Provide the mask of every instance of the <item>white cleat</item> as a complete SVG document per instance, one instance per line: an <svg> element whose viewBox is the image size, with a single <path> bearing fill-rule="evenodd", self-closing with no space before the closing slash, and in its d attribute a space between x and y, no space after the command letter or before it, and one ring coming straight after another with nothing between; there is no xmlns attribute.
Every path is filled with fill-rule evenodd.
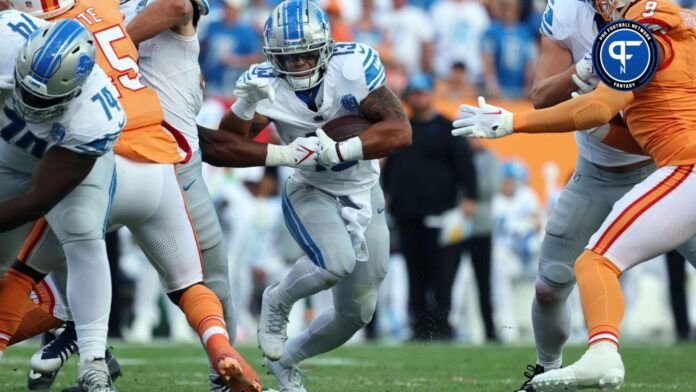
<svg viewBox="0 0 696 392"><path fill-rule="evenodd" d="M265 289L262 296L262 305L257 334L260 349L266 357L272 360L277 360L281 358L283 354L285 343L287 340L287 327L289 311L284 310L281 305L272 303L269 293L279 283L274 283Z"/></svg>
<svg viewBox="0 0 696 392"><path fill-rule="evenodd" d="M615 348L607 346L612 343L600 343L593 346L576 362L568 367L552 370L535 376L531 382L535 391L544 392L571 391L582 389L619 390L623 383L625 372L621 357Z"/></svg>
<svg viewBox="0 0 696 392"><path fill-rule="evenodd" d="M109 370L103 358L96 358L78 363L78 385L81 391L86 392L116 392L109 374Z"/></svg>
<svg viewBox="0 0 696 392"><path fill-rule="evenodd" d="M278 361L272 361L267 358L264 361L264 367L267 369L268 373L273 375L277 379L279 387L279 392L307 392L301 380L302 374L297 367L287 367L283 365Z"/></svg>

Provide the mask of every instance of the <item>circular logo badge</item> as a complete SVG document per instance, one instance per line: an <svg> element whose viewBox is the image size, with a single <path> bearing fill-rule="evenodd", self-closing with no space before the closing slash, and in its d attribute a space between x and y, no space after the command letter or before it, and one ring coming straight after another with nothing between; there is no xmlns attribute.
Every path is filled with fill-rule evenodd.
<svg viewBox="0 0 696 392"><path fill-rule="evenodd" d="M594 73L606 84L615 90L628 91L638 89L650 81L656 71L658 59L658 49L657 44L651 32L641 24L630 20L619 20L606 25L599 33L595 39L592 50Z"/></svg>

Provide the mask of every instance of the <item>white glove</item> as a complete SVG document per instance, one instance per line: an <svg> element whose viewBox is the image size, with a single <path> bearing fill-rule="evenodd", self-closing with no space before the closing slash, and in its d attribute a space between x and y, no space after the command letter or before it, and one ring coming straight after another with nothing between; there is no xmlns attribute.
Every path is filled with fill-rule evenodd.
<svg viewBox="0 0 696 392"><path fill-rule="evenodd" d="M315 168L321 147L318 137L301 137L294 140L288 145L281 146L281 145L268 144L265 166L287 166L306 169L309 168Z"/></svg>
<svg viewBox="0 0 696 392"><path fill-rule="evenodd" d="M318 160L319 164L326 167L331 167L344 162L364 159L363 158L362 142L359 137L354 137L338 143L331 139L320 127L316 132L317 135L321 144L321 149Z"/></svg>
<svg viewBox="0 0 696 392"><path fill-rule="evenodd" d="M594 73L591 53L587 53L583 58L576 63L576 72L571 77L571 78L575 85L579 88L578 93L581 94L588 93L594 90L600 81Z"/></svg>
<svg viewBox="0 0 696 392"><path fill-rule="evenodd" d="M479 107L467 105L460 105L460 111L464 117L453 122L454 130L451 132L453 136L458 136L480 138L497 138L509 135L513 132L513 116L511 112L499 107L487 104L482 96L478 100Z"/></svg>
<svg viewBox="0 0 696 392"><path fill-rule="evenodd" d="M270 83L269 79L253 79L253 80L238 83L234 91L234 93L238 98L231 108L234 113L240 118L247 121L253 119L257 104L262 100L267 99L273 103L275 100L275 93Z"/></svg>

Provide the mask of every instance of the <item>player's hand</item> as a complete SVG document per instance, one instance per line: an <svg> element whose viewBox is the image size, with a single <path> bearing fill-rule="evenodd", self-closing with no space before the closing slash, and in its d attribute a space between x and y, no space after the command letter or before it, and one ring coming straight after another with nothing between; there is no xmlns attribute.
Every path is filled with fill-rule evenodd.
<svg viewBox="0 0 696 392"><path fill-rule="evenodd" d="M244 82L238 83L234 91L234 93L238 98L243 99L251 104L255 104L265 99L269 99L272 104L275 100L275 93L273 88L270 83L269 79L254 79Z"/></svg>
<svg viewBox="0 0 696 392"><path fill-rule="evenodd" d="M487 104L483 97L479 97L478 102L479 106L461 105L459 110L462 114L462 118L453 122L454 130L451 132L453 136L458 136L480 138L497 138L506 136L513 133L513 118L512 113L500 107Z"/></svg>
<svg viewBox="0 0 696 392"><path fill-rule="evenodd" d="M599 80L595 74L593 68L592 56L591 53L587 53L583 58L576 63L576 72L571 77L575 85L579 88L578 93L583 94L593 91L597 87Z"/></svg>
<svg viewBox="0 0 696 392"><path fill-rule="evenodd" d="M286 166L304 169L310 168L315 169L318 157L321 147L318 137L311 137L300 137L294 140L289 144L284 146L268 144L265 166Z"/></svg>
<svg viewBox="0 0 696 392"><path fill-rule="evenodd" d="M317 163L319 154L321 150L321 144L318 137L312 136L310 137L301 137L294 140L288 145L294 153L293 158L293 162L290 166L298 168L315 168Z"/></svg>
<svg viewBox="0 0 696 392"><path fill-rule="evenodd" d="M320 142L321 146L321 150L319 154L318 161L319 164L325 167L331 167L336 165L342 162L342 161L338 154L337 143L326 134L320 127L316 132Z"/></svg>

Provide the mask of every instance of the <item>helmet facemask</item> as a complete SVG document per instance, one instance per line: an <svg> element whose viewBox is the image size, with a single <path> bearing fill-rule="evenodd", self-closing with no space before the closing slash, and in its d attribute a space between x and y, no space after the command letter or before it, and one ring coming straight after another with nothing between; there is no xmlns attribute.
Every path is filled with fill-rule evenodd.
<svg viewBox="0 0 696 392"><path fill-rule="evenodd" d="M287 81L291 88L296 91L308 90L314 87L320 83L328 66L328 61L333 50L334 44L333 40L310 45L300 45L296 47L282 48L264 47L264 52L268 60L272 65L277 75ZM301 63L310 64L307 69L294 70L294 66Z"/></svg>
<svg viewBox="0 0 696 392"><path fill-rule="evenodd" d="M79 87L64 95L56 96L40 95L25 87L23 83L18 79L19 75L15 71L15 86L12 93L12 101L15 112L25 121L31 123L40 123L45 122L60 116L67 111L72 100L80 94L81 90Z"/></svg>
<svg viewBox="0 0 696 392"><path fill-rule="evenodd" d="M623 18L627 11L628 7L634 0L594 0L593 2L596 12L599 13L606 22L609 22L621 19Z"/></svg>

